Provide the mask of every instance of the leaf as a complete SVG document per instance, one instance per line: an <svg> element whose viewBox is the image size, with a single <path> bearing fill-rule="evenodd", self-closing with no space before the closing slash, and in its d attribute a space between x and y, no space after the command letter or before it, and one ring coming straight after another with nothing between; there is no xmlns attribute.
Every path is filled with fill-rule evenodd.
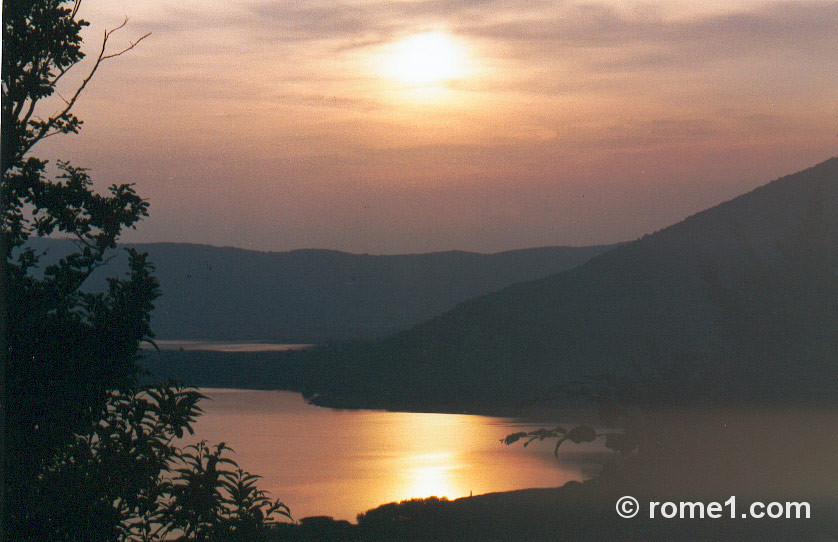
<svg viewBox="0 0 838 542"><path fill-rule="evenodd" d="M529 434L525 432L517 432L519 433L514 433L506 436L505 439L501 439L501 442L507 445L513 444L522 438L529 436Z"/></svg>
<svg viewBox="0 0 838 542"><path fill-rule="evenodd" d="M557 459L558 455L558 452L561 444L566 440L567 440L567 437L563 437L558 440L554 449L554 455Z"/></svg>
<svg viewBox="0 0 838 542"><path fill-rule="evenodd" d="M597 436L595 430L591 427L587 425L581 425L572 429L567 435L568 439L577 444L585 442L591 442L595 440Z"/></svg>

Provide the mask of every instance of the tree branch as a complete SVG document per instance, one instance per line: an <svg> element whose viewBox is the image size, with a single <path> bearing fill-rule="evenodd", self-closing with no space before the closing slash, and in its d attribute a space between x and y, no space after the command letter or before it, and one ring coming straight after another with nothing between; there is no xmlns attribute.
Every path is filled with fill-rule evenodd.
<svg viewBox="0 0 838 542"><path fill-rule="evenodd" d="M71 17L69 18L74 19L81 5L82 1L83 0L75 0L73 8L71 12Z"/></svg>
<svg viewBox="0 0 838 542"><path fill-rule="evenodd" d="M58 114L49 118L40 128L39 132L26 143L21 151L21 156L25 154L39 141L61 131L50 132L60 120L68 118L72 108L81 94L93 77L103 61L120 56L132 49L151 34L151 32L145 34L125 48L115 53L106 54L108 40L116 32L125 27L129 20L127 16L122 23L113 29L105 31L100 52L90 71L69 100L62 97L66 105ZM77 0L72 13L76 12L82 1ZM34 107L34 100L30 105L30 112L26 115L31 117L31 111ZM69 67L60 73L56 80L69 70Z"/></svg>

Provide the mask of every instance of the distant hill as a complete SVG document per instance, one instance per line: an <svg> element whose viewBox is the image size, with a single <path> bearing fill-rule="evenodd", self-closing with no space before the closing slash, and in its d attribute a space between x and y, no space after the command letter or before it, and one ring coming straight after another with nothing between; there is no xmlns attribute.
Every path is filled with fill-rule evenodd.
<svg viewBox="0 0 838 542"><path fill-rule="evenodd" d="M490 254L463 252L445 252L409 255L360 255L328 250L298 250L287 252L266 252L192 244L157 243L129 245L150 254L162 292L152 316L152 328L160 339L317 343L331 340L372 338L387 335L438 315L467 299L495 291L513 283L542 277L577 266L612 247L545 247ZM42 262L62 256L73 248L69 240L48 240L36 241L37 249L49 251ZM118 272L126 263L120 256L91 278L90 289L104 286L104 277Z"/></svg>
<svg viewBox="0 0 838 542"><path fill-rule="evenodd" d="M306 357L308 380L299 387L318 404L432 410L480 409L547 394L558 384L607 369L649 365L652 356L680 363L699 360L707 371L701 383L758 399L774 400L778 390L796 396L838 398L838 188L838 159L834 158L805 171L776 180L749 193L695 215L675 225L605 253L576 268L537 280L516 284L469 301L429 321L363 348L326 351L314 362Z"/></svg>

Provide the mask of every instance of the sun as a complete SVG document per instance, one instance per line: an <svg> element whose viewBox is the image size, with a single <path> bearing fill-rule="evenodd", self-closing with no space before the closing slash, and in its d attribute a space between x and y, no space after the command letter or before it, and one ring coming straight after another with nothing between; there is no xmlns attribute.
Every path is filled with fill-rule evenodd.
<svg viewBox="0 0 838 542"><path fill-rule="evenodd" d="M467 55L464 46L450 35L442 32L428 32L410 36L394 44L391 52L385 60L384 73L406 86L417 87L438 86L450 81L467 77Z"/></svg>

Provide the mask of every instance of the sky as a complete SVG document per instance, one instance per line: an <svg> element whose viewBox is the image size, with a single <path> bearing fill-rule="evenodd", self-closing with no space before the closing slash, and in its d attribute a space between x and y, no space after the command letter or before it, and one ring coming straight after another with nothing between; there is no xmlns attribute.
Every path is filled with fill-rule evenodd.
<svg viewBox="0 0 838 542"><path fill-rule="evenodd" d="M96 52L104 31L130 19L108 44L115 51L146 33L152 34L128 53L103 64L75 109L84 124L80 134L42 141L35 155L89 168L98 188L131 182L150 203L150 216L123 237L128 242L192 242L266 250L325 248L377 254L457 250L489 252L543 245L589 245L635 239L772 180L838 155L838 1L753 1L369 0L335 2L247 0L84 0L80 14L92 24L85 30L85 51ZM66 93L89 66L89 59L63 82Z"/></svg>

